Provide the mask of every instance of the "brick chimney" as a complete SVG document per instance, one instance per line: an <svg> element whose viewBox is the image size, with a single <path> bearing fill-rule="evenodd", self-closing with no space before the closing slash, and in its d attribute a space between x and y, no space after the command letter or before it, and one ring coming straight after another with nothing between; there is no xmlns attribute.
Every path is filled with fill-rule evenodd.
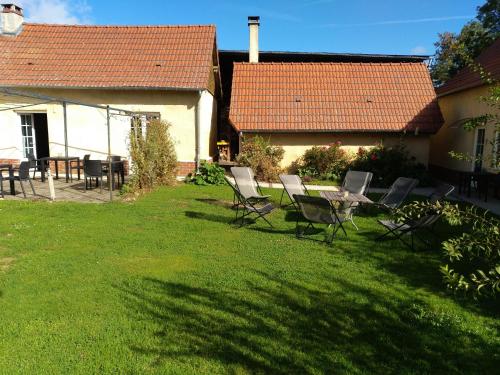
<svg viewBox="0 0 500 375"><path fill-rule="evenodd" d="M17 35L21 32L24 19L23 12L22 8L14 4L10 3L5 3L0 5L0 35Z"/></svg>
<svg viewBox="0 0 500 375"><path fill-rule="evenodd" d="M250 34L249 41L249 63L259 63L259 44L258 46L259 38L259 34L260 16L248 16L249 36Z"/></svg>

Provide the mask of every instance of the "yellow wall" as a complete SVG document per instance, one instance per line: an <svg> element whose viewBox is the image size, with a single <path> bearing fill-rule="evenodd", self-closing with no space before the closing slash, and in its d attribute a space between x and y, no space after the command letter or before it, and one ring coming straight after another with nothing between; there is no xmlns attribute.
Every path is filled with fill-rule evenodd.
<svg viewBox="0 0 500 375"><path fill-rule="evenodd" d="M196 140L195 131L196 107L199 97L198 92L147 90L76 90L50 89L38 89L33 92L53 97L63 98L92 104L107 105L138 112L159 112L162 119L171 123L171 134L174 139L178 160L192 162L195 158L195 146ZM107 142L106 111L77 105L67 104L69 153L77 157L90 152L97 157L107 154ZM12 129L13 137L5 137L0 143L0 149L8 150L9 154L18 155L21 147L19 118L17 114L22 111L29 113L37 111L46 112L48 119L49 143L51 155L64 154L64 141L62 107L60 103L50 103L13 111L4 111L0 117L0 123ZM216 115L213 111L214 104L213 96L207 91L203 93L201 124L202 131L209 133L201 137L201 141L207 144L200 144L201 158L206 159L213 155L213 145L209 144L216 130L214 120ZM127 156L127 144L130 127L130 117L113 116L111 121L112 153ZM10 104L18 105L31 100L19 97L8 97Z"/></svg>
<svg viewBox="0 0 500 375"><path fill-rule="evenodd" d="M259 134L263 137L270 140L274 145L279 145L283 147L285 151L285 155L282 163L282 167L286 167L303 155L306 150L314 146L326 146L337 141L342 141L342 147L353 154L357 152L360 147L372 147L378 144L382 143L387 146L392 146L398 144L402 138L400 134L352 134L340 133L336 134L332 133L291 133L283 134L276 133L272 134ZM427 165L428 161L429 147L429 137L425 135L416 136L412 135L404 135L403 140L410 154L416 158L418 162Z"/></svg>
<svg viewBox="0 0 500 375"><path fill-rule="evenodd" d="M450 157L448 153L453 150L454 151L473 155L475 150L475 131L466 131L460 123L467 118L483 115L486 113L491 112L491 108L484 103L478 100L480 96L488 94L488 86L480 87L452 94L439 98L439 105L445 121L444 125L437 134L431 137L430 163L444 168L462 171L469 171L473 169L473 163L457 160ZM494 130L492 126L486 127L486 142L484 154L486 158L482 165L485 169L490 170L490 160L492 153L492 146L488 142L492 142Z"/></svg>

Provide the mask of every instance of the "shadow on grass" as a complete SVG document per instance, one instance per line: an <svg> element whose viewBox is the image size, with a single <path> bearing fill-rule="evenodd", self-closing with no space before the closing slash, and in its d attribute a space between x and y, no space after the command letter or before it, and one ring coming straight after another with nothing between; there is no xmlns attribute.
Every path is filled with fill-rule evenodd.
<svg viewBox="0 0 500 375"><path fill-rule="evenodd" d="M474 333L462 331L459 318L432 311L424 304L411 298L401 298L330 276L317 280L321 287L287 280L261 272L255 272L250 275L252 281L235 290L226 290L144 278L129 282L119 287L127 306L134 319L150 321L155 330L150 335L130 344L133 352L153 358L156 366L183 365L190 368L210 369L209 363L213 366L223 365L227 370L277 374L304 373L448 373L492 373L495 368L495 348Z"/></svg>

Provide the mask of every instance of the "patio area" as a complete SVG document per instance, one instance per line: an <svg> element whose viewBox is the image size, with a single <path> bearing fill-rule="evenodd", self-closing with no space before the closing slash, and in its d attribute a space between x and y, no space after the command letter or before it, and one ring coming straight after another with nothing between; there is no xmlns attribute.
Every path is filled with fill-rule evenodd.
<svg viewBox="0 0 500 375"><path fill-rule="evenodd" d="M109 202L109 192L106 180L101 194L99 189L94 187L90 190L85 191L85 181L74 178L72 182L66 183L63 176L59 179L54 179L55 201L61 201L87 203L104 203ZM38 175L36 180L32 180L35 189L36 195L33 194L28 183L24 183L28 200L41 200L50 201L49 183L46 181L42 183ZM4 180L5 200L25 200L19 182L15 182L16 195L11 195L9 191L9 183ZM120 200L119 188L113 191L113 199Z"/></svg>

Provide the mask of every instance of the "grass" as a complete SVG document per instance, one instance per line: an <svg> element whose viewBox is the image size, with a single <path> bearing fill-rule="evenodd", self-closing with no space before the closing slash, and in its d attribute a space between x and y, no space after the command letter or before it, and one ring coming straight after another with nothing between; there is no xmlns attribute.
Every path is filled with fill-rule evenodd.
<svg viewBox="0 0 500 375"><path fill-rule="evenodd" d="M348 227L348 239L340 234L332 246L294 238L294 213L279 209L270 216L276 229L270 229L260 222L242 229L235 229L228 224L235 214L229 208L232 193L225 187L200 187L187 185L158 191L134 203L91 204L0 201L0 374L133 373L183 374L318 373L380 374L453 373L495 373L500 365L498 304L479 304L451 296L444 289L438 273L440 250L413 253L396 242L375 243L372 239L382 232L373 215L358 217L359 233ZM275 199L279 199L280 190L269 190Z"/></svg>

